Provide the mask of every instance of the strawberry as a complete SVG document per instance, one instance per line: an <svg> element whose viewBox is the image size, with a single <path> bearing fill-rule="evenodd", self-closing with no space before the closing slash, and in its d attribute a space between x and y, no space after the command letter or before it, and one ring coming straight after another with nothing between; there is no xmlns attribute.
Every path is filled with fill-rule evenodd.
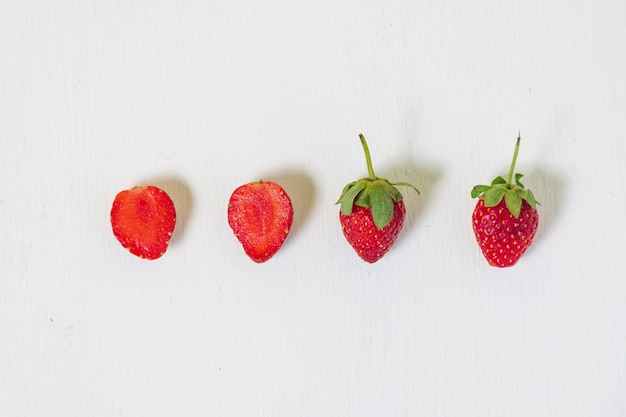
<svg viewBox="0 0 626 417"><path fill-rule="evenodd" d="M142 186L119 192L115 197L110 214L110 219L114 235L121 244L133 254L139 257L151 260L161 257L166 251L175 226L176 216L174 204L166 192L154 186Z"/></svg>
<svg viewBox="0 0 626 417"><path fill-rule="evenodd" d="M364 137L361 133L359 136L365 155L369 176L350 183L345 186L337 203L341 205L339 216L344 236L360 257L367 262L374 263L383 257L394 244L403 226L406 213L402 195L395 186L399 185L412 187L419 195L418 189L408 183L391 183L386 179L375 176L372 166L369 150Z"/></svg>
<svg viewBox="0 0 626 417"><path fill-rule="evenodd" d="M536 208L537 203L533 194L530 190L524 188L520 180L523 175L518 173L514 176L515 184L512 183L514 169L519 149L521 137L518 135L512 163L506 180L500 176L494 179L491 185L476 185L471 192L472 198L479 198L472 216L473 228L476 238L484 256L492 267L509 267L515 265L524 252L529 248L537 231L539 217Z"/></svg>
<svg viewBox="0 0 626 417"><path fill-rule="evenodd" d="M228 222L235 235L242 245L245 252L254 262L261 263L266 262L280 249L288 235L293 221L293 207L289 197L282 187L271 181L259 181L245 184L237 188L231 195L228 206Z"/></svg>

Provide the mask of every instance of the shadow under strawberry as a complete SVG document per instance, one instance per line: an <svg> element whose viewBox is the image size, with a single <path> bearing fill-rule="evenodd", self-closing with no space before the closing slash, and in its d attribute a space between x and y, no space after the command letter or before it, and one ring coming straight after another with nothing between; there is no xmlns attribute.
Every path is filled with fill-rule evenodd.
<svg viewBox="0 0 626 417"><path fill-rule="evenodd" d="M555 224L559 221L558 217L562 210L563 201L566 196L566 182L563 176L554 171L550 171L543 167L536 167L529 173L528 178L533 180L532 186L541 197L540 201L541 205L540 207L542 219L539 225L537 233L536 243L528 249L529 253L537 249L553 229Z"/></svg>
<svg viewBox="0 0 626 417"><path fill-rule="evenodd" d="M394 170L383 170L383 176L390 178L397 178L412 184L419 184L419 188L421 192L419 196L415 193L403 192L407 212L404 227L405 231L399 235L396 244L400 243L407 239L411 239L411 235L410 231L421 224L421 219L424 213L432 202L432 197L437 194L435 190L442 173L441 169L434 165L429 165L423 162L417 161L405 161L394 165L402 167Z"/></svg>

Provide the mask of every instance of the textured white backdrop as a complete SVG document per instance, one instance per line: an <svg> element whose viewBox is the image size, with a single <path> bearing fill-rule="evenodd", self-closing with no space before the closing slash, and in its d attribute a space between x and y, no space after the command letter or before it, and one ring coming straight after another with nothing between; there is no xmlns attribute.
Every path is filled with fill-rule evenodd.
<svg viewBox="0 0 626 417"><path fill-rule="evenodd" d="M622 0L338 1L225 0L221 1L3 1L0 27L0 416L322 416L626 416L626 281L624 199L626 151L626 4ZM514 269L491 269L480 254L471 231L471 187L506 173L518 131L523 132L518 167L540 202L540 227L534 244ZM416 184L423 196L404 190L409 216L396 246L377 265L364 264L342 238L335 203L344 184L367 174L357 133L367 136L377 174ZM281 183L293 199L296 212L293 230L280 252L265 265L252 264L226 224L226 203L237 185L261 178ZM111 234L108 215L113 198L119 190L146 183L162 186L173 198L180 214L172 243L164 258L149 263L125 252Z"/></svg>

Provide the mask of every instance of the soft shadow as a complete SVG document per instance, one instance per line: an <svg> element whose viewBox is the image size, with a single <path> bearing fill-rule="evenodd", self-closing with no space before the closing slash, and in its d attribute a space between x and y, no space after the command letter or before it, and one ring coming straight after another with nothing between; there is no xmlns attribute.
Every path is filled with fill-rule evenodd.
<svg viewBox="0 0 626 417"><path fill-rule="evenodd" d="M176 223L170 244L174 244L182 238L190 218L193 212L194 204L193 195L189 187L186 182L177 177L166 177L162 178L154 178L146 183L162 189L168 193L174 204L176 211Z"/></svg>
<svg viewBox="0 0 626 417"><path fill-rule="evenodd" d="M298 234L309 217L316 198L316 190L314 182L311 176L301 170L293 169L286 169L279 171L266 173L258 179L265 181L271 181L280 185L290 197L292 203L294 214L293 222L290 234L291 238L286 240L291 240L294 236Z"/></svg>
<svg viewBox="0 0 626 417"><path fill-rule="evenodd" d="M559 215L562 211L562 205L567 192L567 183L565 177L560 173L538 165L521 180L524 184L526 188L531 189L538 203L537 209L539 214L539 226L535 240L533 244L528 250L529 252L548 236L560 220Z"/></svg>
<svg viewBox="0 0 626 417"><path fill-rule="evenodd" d="M427 209L433 201L436 185L441 175L441 169L434 165L416 161L414 162L405 160L396 165L395 169L382 169L375 173L381 177L388 179L391 183L400 182L407 182L415 186L420 191L419 196L411 187L401 186L397 186L403 197L405 203L406 213L406 219L403 227L404 232L399 234L398 241L404 240L404 236L408 236L407 231L412 229L420 223L421 216Z"/></svg>
<svg viewBox="0 0 626 417"><path fill-rule="evenodd" d="M389 166L376 169L376 174L387 179L391 182L407 182L413 184L420 192L419 196L411 187L397 186L404 198L407 215L404 226L405 231L399 235L398 240L402 240L409 235L408 231L420 223L421 216L428 208L433 201L436 185L443 172L441 165L428 159L420 154L420 144L429 139L418 135L420 130L418 116L419 112L410 106L406 109L404 120L405 128L403 137L398 139L402 146L403 153Z"/></svg>

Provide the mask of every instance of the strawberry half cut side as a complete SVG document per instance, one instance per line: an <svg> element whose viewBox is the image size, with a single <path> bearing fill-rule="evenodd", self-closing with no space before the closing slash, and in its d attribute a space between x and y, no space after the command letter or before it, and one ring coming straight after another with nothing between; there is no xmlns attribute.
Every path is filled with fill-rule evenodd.
<svg viewBox="0 0 626 417"><path fill-rule="evenodd" d="M254 262L263 263L273 257L283 244L289 233L293 222L293 208L290 198L281 186L274 182L268 181L259 181L245 184L237 188L230 197L228 208L228 223L236 237L242 245L245 252Z"/></svg>
<svg viewBox="0 0 626 417"><path fill-rule="evenodd" d="M114 199L110 214L110 219L114 235L121 244L133 254L139 257L151 260L161 257L167 249L175 226L176 214L174 204L166 192L154 186L142 186L119 192Z"/></svg>

